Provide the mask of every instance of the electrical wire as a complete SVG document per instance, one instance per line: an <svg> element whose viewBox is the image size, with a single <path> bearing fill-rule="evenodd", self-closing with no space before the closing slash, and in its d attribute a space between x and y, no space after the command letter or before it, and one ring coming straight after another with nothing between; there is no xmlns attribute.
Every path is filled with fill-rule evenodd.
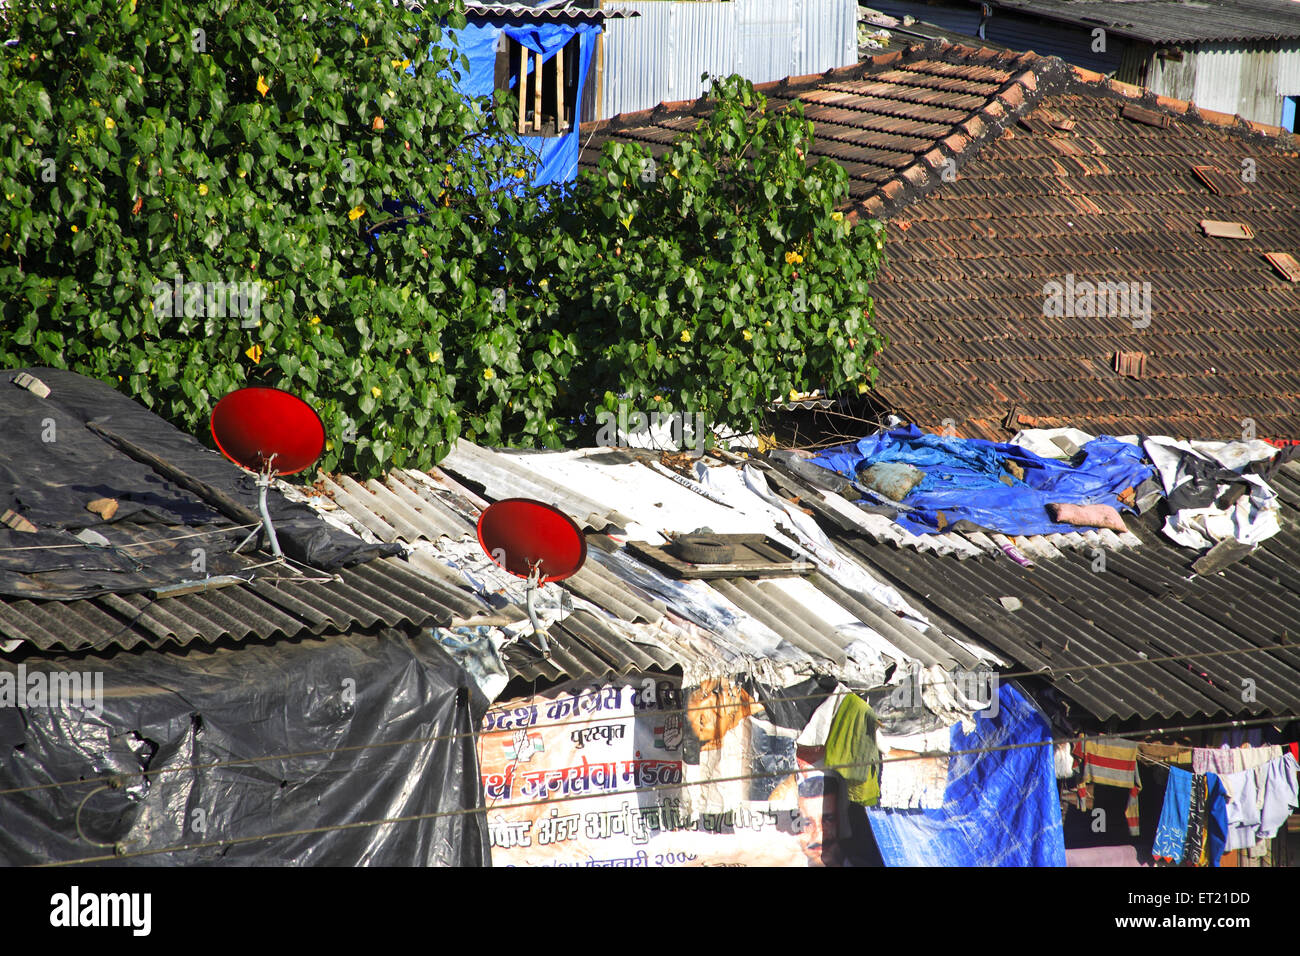
<svg viewBox="0 0 1300 956"><path fill-rule="evenodd" d="M75 543L8 547L0 548L0 553L40 550L78 549L93 548L119 550L163 543L169 543L194 537L201 537L215 535L221 535L262 526L260 521L250 524L224 526L210 530L128 543L100 545L82 541Z"/></svg>
<svg viewBox="0 0 1300 956"><path fill-rule="evenodd" d="M593 794L582 794L503 804L499 804L494 808L484 807L464 808L299 829L266 834L206 841L37 864L41 868L80 865L216 847L227 847L266 840L471 815L552 804L682 789L689 787L818 773L861 766L861 764L838 764L830 766L799 768L668 783ZM1026 742L946 752L934 756L967 756L1094 740L1121 739L1123 734L1106 734ZM1262 723L1300 719L1300 714L1279 718L1263 718L1171 727L1145 731L1149 735L1164 735L1191 730L1227 729ZM927 755L910 755L896 760L928 759ZM882 758L880 762L891 762L890 758Z"/></svg>
<svg viewBox="0 0 1300 956"><path fill-rule="evenodd" d="M530 723L522 727L470 731L303 751L274 754L174 767L139 770L124 776L147 777L169 773L184 773L282 760L289 760L416 744L435 743L515 733L519 731L550 729L572 726L589 726L600 723L633 719L643 715L622 713L606 716L586 716L570 720ZM95 783L110 783L121 779L125 774L116 773L101 776L54 782L0 790L0 798L9 795ZM676 708L657 708L652 713L656 717L704 711L719 711L748 706L738 701ZM832 697L843 697L857 692L847 688L842 691L829 691L820 693L768 698L750 702L762 705L780 702L794 702L808 700L826 700ZM1251 723L1283 723L1297 718L1271 716L1250 720ZM507 708L513 710L523 710L537 706L530 704ZM1154 735L1161 731L1140 730L1127 732ZM1109 739L1123 734L1098 736L1090 739ZM1227 726L1238 726L1242 724L1231 723Z"/></svg>

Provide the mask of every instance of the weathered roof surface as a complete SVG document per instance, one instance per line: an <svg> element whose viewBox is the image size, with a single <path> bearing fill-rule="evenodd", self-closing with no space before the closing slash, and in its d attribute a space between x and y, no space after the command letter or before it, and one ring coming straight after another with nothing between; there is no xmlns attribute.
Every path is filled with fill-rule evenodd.
<svg viewBox="0 0 1300 956"><path fill-rule="evenodd" d="M992 7L1080 26L1089 30L1100 27L1118 35L1160 44L1203 41L1258 41L1300 37L1300 15L1293 0L987 0Z"/></svg>
<svg viewBox="0 0 1300 956"><path fill-rule="evenodd" d="M874 57L865 62L819 74L759 85L773 109L783 107L795 99L802 101L806 117L814 123L816 136L813 156L833 158L844 166L850 177L850 194L855 200L868 198L972 116L993 105L999 92L1010 86L1012 78L1040 59L1034 54L990 51L967 62L952 62L938 43L909 49L906 61L902 50ZM661 104L655 108L584 125L584 147L579 159L580 166L594 167L605 141L615 139L642 142L658 157L682 133L692 128L709 107L703 100ZM913 55L920 49L933 49L937 55Z"/></svg>
<svg viewBox="0 0 1300 956"><path fill-rule="evenodd" d="M465 11L468 18L475 19L523 19L541 22L602 22L607 19L637 16L636 12L588 8L568 3L554 3L547 5L534 5L522 3L479 3L471 2L466 4Z"/></svg>
<svg viewBox="0 0 1300 956"><path fill-rule="evenodd" d="M1283 502L1282 532L1219 573L1193 576L1190 565L1201 553L1172 545L1159 531L1158 510L1127 521L1133 533L1108 539L1095 533L1014 539L1033 564L1026 568L969 533L930 537L964 539L970 549L896 539L855 521L850 505L774 462L751 459L775 495L813 517L838 557L866 570L930 624L924 628L881 602L879 594L844 587L824 567L803 579L730 577L712 581L670 582L623 545L648 536L649 527L687 531L702 522L720 533L762 524L737 484L722 482L687 489L646 463L655 456L607 448L537 454L461 446L442 464L441 484L494 499L516 494L511 475L551 491L543 499L574 517L619 514L622 522L587 532L589 559L583 570L560 584L579 606L550 629L551 657L545 660L525 639L506 646L510 676L525 682L685 668L698 673L723 666L741 669L784 664L821 673L843 673L855 640L870 630L872 645L894 660L953 671L981 669L1000 656L1002 673L1033 675L1030 680L1049 687L1078 715L1100 720L1147 721L1186 716L1291 714L1300 706L1300 646L1286 648L1300 615L1300 463L1285 464L1270 481ZM691 628L695 599L734 615L726 627ZM706 458L710 470L737 470ZM1001 598L1017 598L1019 608L1011 611ZM702 492L723 497L732 507L713 501Z"/></svg>
<svg viewBox="0 0 1300 956"><path fill-rule="evenodd" d="M462 440L433 473L399 472L369 488L440 488L465 509L508 497L531 496L560 508L586 529L590 556L581 571L558 585L604 614L580 607L549 628L550 659L544 659L524 640L507 646L505 656L512 678L551 680L688 667L699 674L732 661L745 668L776 665L850 675L869 644L888 660L878 668L882 675L889 662L971 669L996 657L949 638L938 628L913 625L872 593L851 591L823 572L791 578L733 576L709 581L674 582L624 548L627 539L663 543L660 531L690 531L704 524L719 533L780 533L769 519L739 508L756 505L728 498L740 507L721 504L696 489L685 487L642 462L656 457L613 448L551 453L490 450ZM443 574L456 559L451 548L436 550L459 536L431 524L399 520L394 495L363 494L355 488L336 500L336 516L373 533L391 531L405 544L432 543L437 547L413 551L409 559L426 572ZM699 626L701 613L728 621L716 627ZM468 578L482 579L483 568L461 564ZM472 540L473 528L467 520L459 537Z"/></svg>
<svg viewBox="0 0 1300 956"><path fill-rule="evenodd" d="M257 524L238 517L240 510L254 519L258 493L245 472L107 385L66 371L36 368L40 388L13 371L0 372L0 458L0 510L10 514L0 531L0 652L17 655L189 647L399 627L410 630L488 611L490 607L454 580L428 580L404 561L383 557L401 549L367 544L330 526L312 510L271 490L267 502L287 557L276 561L267 550L248 552L249 532ZM436 503L415 499L434 519L450 525L458 518L445 504L439 512ZM56 440L42 441L30 431L57 427Z"/></svg>
<svg viewBox="0 0 1300 956"><path fill-rule="evenodd" d="M874 288L879 326L891 343L876 359L881 372L873 395L892 411L936 431L949 419L959 435L1004 439L1023 426L1074 426L1109 434L1154 433L1220 438L1240 435L1248 418L1262 438L1300 438L1300 283L1286 280L1264 253L1300 254L1300 163L1291 135L1151 94L1045 57L926 43L848 68L761 87L775 106L799 98L816 129L814 155L835 160L846 169L859 213L888 220L887 266ZM638 140L659 154L707 108L700 102L666 105L587 127L591 139L580 161L590 167L606 139ZM1150 322L1105 302L1114 315L1045 315L1052 283L1107 283L1107 290L1136 291L1139 311L1149 282ZM1203 219L1246 224L1254 238L1243 240L1207 236ZM1210 187L1192 168L1209 167Z"/></svg>
<svg viewBox="0 0 1300 956"><path fill-rule="evenodd" d="M1295 641L1300 612L1300 533L1295 505L1300 504L1300 468L1293 462L1277 472L1270 482L1287 503L1282 532L1264 541L1258 550L1214 575L1193 576L1189 566L1199 553L1172 545L1156 532L1153 522L1128 522L1145 529L1148 545L1136 550L1106 554L1099 569L1096 552L1071 553L1028 569L1006 559L982 557L964 561L877 546L863 539L840 538L901 591L931 612L949 633L985 641L1016 662L1023 671L1037 673L1075 707L1098 718L1145 719L1195 715L1294 714L1300 712L1300 644ZM1000 603L1003 597L1018 598L1022 606L1013 612Z"/></svg>
<svg viewBox="0 0 1300 956"><path fill-rule="evenodd" d="M342 570L337 581L292 576L281 569L251 583L160 599L139 593L104 596L77 601L0 600L0 646L9 641L23 641L46 653L129 650L141 647L159 648L338 634L384 627L422 627L448 624L455 618L488 610L468 589L458 589L427 579L398 558L383 558Z"/></svg>

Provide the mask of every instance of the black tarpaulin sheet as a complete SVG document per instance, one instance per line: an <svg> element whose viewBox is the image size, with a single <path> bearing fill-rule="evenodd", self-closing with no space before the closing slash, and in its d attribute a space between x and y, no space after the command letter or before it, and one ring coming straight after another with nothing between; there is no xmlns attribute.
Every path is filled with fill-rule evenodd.
<svg viewBox="0 0 1300 956"><path fill-rule="evenodd" d="M222 492L256 514L259 496L251 476L107 384L62 370L39 368L0 372L0 511L14 510L38 529L36 534L0 526L0 594L28 598L68 600L145 590L219 572L207 567L196 573L195 540L178 537L199 525L233 527L238 523L149 466L137 461L86 426L92 421ZM326 524L307 505L292 503L272 488L267 501L284 554L323 570L333 570L396 551L392 545L368 545ZM199 542L205 550L204 566L236 546L248 533L231 531ZM121 546L142 539L175 539L174 547L152 548L146 559L135 549ZM45 399L13 382L25 370L51 389ZM117 500L117 512L107 521L85 507L97 497ZM76 539L79 530L88 528L108 539L108 545ZM151 535L122 531L128 524L152 530Z"/></svg>
<svg viewBox="0 0 1300 956"><path fill-rule="evenodd" d="M69 861L122 852L114 863L150 865L489 865L490 859L484 814L455 812L483 807L473 733L488 704L435 642L389 630L374 636L353 636L172 654L149 651L97 658L30 659L24 663L25 701L4 700L5 687L14 694L19 664L0 663L0 863L14 865ZM71 672L88 680L79 699L68 684L50 681L50 674ZM378 825L345 825L447 812L451 815ZM197 842L211 845L177 852L131 855ZM96 714L93 674L100 674L102 713ZM39 684L60 690L32 704ZM56 782L83 781L70 786L9 792ZM116 774L119 786L111 788L90 779ZM206 766L262 757L275 758L224 766ZM420 738L466 735L432 742Z"/></svg>

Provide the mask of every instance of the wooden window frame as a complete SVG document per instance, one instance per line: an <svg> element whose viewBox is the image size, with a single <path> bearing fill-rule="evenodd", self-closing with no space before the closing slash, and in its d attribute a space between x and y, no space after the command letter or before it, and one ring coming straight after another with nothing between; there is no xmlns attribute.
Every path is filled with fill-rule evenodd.
<svg viewBox="0 0 1300 956"><path fill-rule="evenodd" d="M518 84L513 88L519 91L515 130L520 136L553 138L567 135L573 131L578 102L579 34L573 37L544 64L541 55L527 49L503 32L498 38L494 85L498 93L510 93L512 80Z"/></svg>

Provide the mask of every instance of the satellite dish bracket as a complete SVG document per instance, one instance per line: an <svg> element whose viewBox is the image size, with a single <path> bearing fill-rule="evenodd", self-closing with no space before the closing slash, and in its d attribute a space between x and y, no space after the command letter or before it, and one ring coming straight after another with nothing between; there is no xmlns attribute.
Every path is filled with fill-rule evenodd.
<svg viewBox="0 0 1300 956"><path fill-rule="evenodd" d="M273 464L276 454L272 453L266 460L262 471L258 476L256 480L259 498L259 510L262 520L262 526L266 533L272 553L277 559L283 557L283 555L269 510L267 499L272 477L275 473Z"/></svg>
<svg viewBox="0 0 1300 956"><path fill-rule="evenodd" d="M229 393L216 404L209 420L214 442L223 455L248 472L254 474L258 492L259 530L265 533L267 543L277 561L284 558L271 517L267 499L273 478L278 475L295 474L311 466L323 453L325 442L324 427L315 411L300 399L279 389L260 387L247 387ZM247 536L234 551L239 551L259 533L255 531ZM284 463L276 467L277 458ZM250 515L254 524L258 516Z"/></svg>
<svg viewBox="0 0 1300 956"><path fill-rule="evenodd" d="M563 580L580 570L586 558L586 542L581 531L571 518L553 506L528 498L508 498L488 506L480 514L477 527L479 542L493 563L526 582L526 613L533 627L534 644L547 659L550 655L547 629L540 615L537 598L540 589L546 582ZM561 607L565 606L566 592L562 592Z"/></svg>
<svg viewBox="0 0 1300 956"><path fill-rule="evenodd" d="M538 645L543 657L549 659L549 647L546 635L546 629L540 621L536 604L537 594L541 584L541 561L531 562L531 569L526 582L526 608L529 619L534 629L534 635L538 640Z"/></svg>

